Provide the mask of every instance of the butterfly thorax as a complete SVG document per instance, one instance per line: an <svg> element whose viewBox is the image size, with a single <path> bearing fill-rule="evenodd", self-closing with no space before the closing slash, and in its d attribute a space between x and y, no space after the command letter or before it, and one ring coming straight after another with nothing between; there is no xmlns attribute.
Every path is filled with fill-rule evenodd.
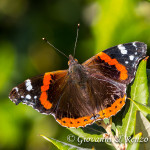
<svg viewBox="0 0 150 150"><path fill-rule="evenodd" d="M69 67L68 71L70 79L74 82L79 83L85 82L87 74L86 75L86 71L84 67L80 64L79 64L77 59L74 59L72 55L69 55L69 59L68 63Z"/></svg>

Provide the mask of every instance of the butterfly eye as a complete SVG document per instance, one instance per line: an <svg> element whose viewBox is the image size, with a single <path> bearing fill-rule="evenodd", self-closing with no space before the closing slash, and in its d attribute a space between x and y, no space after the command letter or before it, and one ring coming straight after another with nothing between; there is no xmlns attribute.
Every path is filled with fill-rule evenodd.
<svg viewBox="0 0 150 150"><path fill-rule="evenodd" d="M77 61L79 60L75 59L76 62L79 62Z"/></svg>

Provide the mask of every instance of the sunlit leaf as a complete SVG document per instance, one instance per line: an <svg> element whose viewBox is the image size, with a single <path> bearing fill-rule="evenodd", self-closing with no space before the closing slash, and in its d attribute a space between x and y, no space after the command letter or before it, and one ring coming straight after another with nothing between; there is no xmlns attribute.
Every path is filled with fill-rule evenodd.
<svg viewBox="0 0 150 150"><path fill-rule="evenodd" d="M150 135L150 123L141 112L138 111L137 113L136 120L136 133L142 132L142 136L141 140L140 149L149 150L150 146L150 141L149 143Z"/></svg>
<svg viewBox="0 0 150 150"><path fill-rule="evenodd" d="M111 144L108 138L108 140L103 137L103 133L107 133L106 132L102 127L97 125L98 124L95 124L88 126L84 128L76 128L78 129L73 128L69 128L70 131L77 136L77 140L78 144L83 143L87 143L91 142L93 144L99 143L97 144L99 144L98 148L103 149L113 149L112 142ZM113 125L113 128L115 128L113 123L112 127Z"/></svg>
<svg viewBox="0 0 150 150"><path fill-rule="evenodd" d="M150 92L150 69L147 69L147 74L148 82L149 94ZM150 108L150 95L148 101L148 105Z"/></svg>
<svg viewBox="0 0 150 150"><path fill-rule="evenodd" d="M78 129L73 128L69 128L70 131L79 137L84 139L85 138L93 138L97 139L98 138L103 138L103 136L101 133L100 135L96 134L89 133L85 131L85 129L78 128ZM91 132L95 132L92 130L91 128ZM101 131L100 130L100 132L101 132Z"/></svg>
<svg viewBox="0 0 150 150"><path fill-rule="evenodd" d="M148 96L149 96L147 83L146 66L146 62L147 61L143 60L142 61L140 64L138 68L134 82L131 88L131 99L132 99L143 104L147 104L148 100ZM133 102L130 102L130 105L128 111L125 115L124 120L123 118L122 135L125 137L123 138L129 137L133 134L135 129L136 113L137 109Z"/></svg>
<svg viewBox="0 0 150 150"><path fill-rule="evenodd" d="M141 138L142 134L143 133L139 133L133 137L130 141L132 142L130 143L129 144L127 148L127 150L139 150L140 142L136 142L136 140Z"/></svg>
<svg viewBox="0 0 150 150"><path fill-rule="evenodd" d="M133 102L137 109L143 113L146 118L147 116L149 120L150 119L149 114L150 116L150 107L147 106L137 102L133 100L130 100Z"/></svg>
<svg viewBox="0 0 150 150"><path fill-rule="evenodd" d="M41 135L43 138L52 143L59 149L62 150L91 150L92 148L91 149L78 147L64 142L56 140L57 139L51 138L47 138L46 136L42 135Z"/></svg>
<svg viewBox="0 0 150 150"><path fill-rule="evenodd" d="M149 91L148 90L148 83L146 71L146 62L147 62L144 58L144 61L143 59L139 66L136 74L136 77L133 84L131 88L131 99L132 99L143 104L148 104Z"/></svg>

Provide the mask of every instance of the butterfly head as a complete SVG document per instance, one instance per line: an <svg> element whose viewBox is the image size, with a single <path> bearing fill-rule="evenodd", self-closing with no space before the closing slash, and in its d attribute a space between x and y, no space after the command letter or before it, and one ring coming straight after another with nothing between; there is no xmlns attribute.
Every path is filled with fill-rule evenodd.
<svg viewBox="0 0 150 150"><path fill-rule="evenodd" d="M78 60L76 59L71 55L69 55L69 59L68 64L69 66L73 65L78 64Z"/></svg>

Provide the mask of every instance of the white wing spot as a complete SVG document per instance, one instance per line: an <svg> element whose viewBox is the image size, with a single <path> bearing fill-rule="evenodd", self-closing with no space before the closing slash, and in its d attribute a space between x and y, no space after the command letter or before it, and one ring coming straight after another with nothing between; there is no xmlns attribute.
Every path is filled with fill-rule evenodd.
<svg viewBox="0 0 150 150"><path fill-rule="evenodd" d="M124 62L127 64L130 62L126 61Z"/></svg>
<svg viewBox="0 0 150 150"><path fill-rule="evenodd" d="M24 96L21 96L21 98L24 98Z"/></svg>
<svg viewBox="0 0 150 150"><path fill-rule="evenodd" d="M145 48L143 46L142 51L144 54L145 52Z"/></svg>
<svg viewBox="0 0 150 150"><path fill-rule="evenodd" d="M129 56L130 60L133 60L135 58L133 57L135 56L131 55Z"/></svg>
<svg viewBox="0 0 150 150"><path fill-rule="evenodd" d="M17 93L19 91L18 87L14 87L14 88L16 91Z"/></svg>
<svg viewBox="0 0 150 150"><path fill-rule="evenodd" d="M136 42L134 42L132 43L135 48L137 48Z"/></svg>
<svg viewBox="0 0 150 150"><path fill-rule="evenodd" d="M27 100L24 100L22 101L24 105L25 104L27 103Z"/></svg>
<svg viewBox="0 0 150 150"><path fill-rule="evenodd" d="M34 96L34 99L37 99L37 96Z"/></svg>
<svg viewBox="0 0 150 150"><path fill-rule="evenodd" d="M118 46L119 51L120 50L122 54L127 54L127 51L125 47L121 44L119 45Z"/></svg>
<svg viewBox="0 0 150 150"><path fill-rule="evenodd" d="M32 88L31 81L32 80L28 79L25 81L26 89L27 91L31 91L33 87Z"/></svg>
<svg viewBox="0 0 150 150"><path fill-rule="evenodd" d="M137 52L135 52L135 55L137 55Z"/></svg>
<svg viewBox="0 0 150 150"><path fill-rule="evenodd" d="M26 99L31 99L31 97L28 93L26 96Z"/></svg>

